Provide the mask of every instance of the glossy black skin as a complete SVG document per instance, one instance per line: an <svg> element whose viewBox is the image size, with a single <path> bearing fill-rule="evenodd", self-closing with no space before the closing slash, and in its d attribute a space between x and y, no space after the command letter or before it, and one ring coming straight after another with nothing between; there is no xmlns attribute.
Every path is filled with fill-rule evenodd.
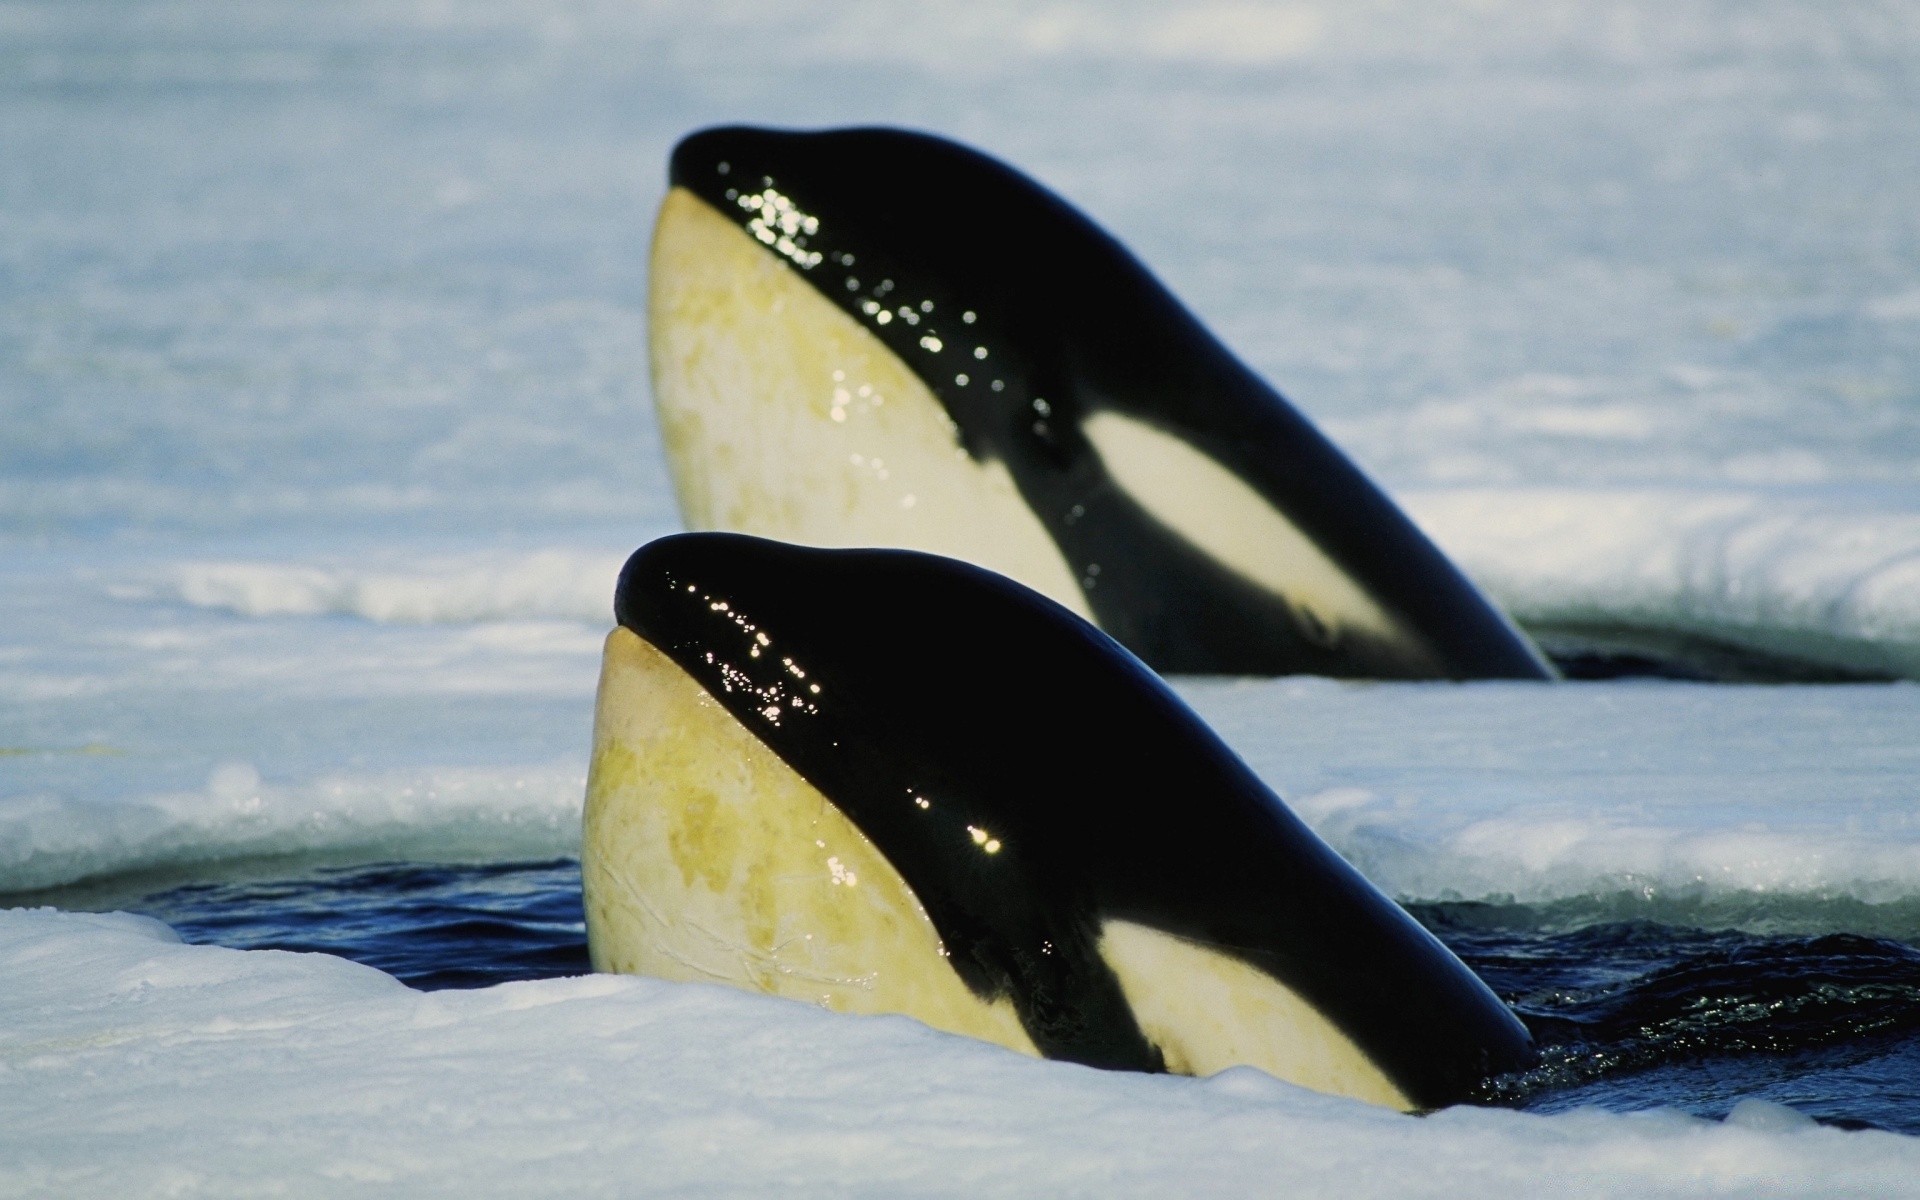
<svg viewBox="0 0 1920 1200"><path fill-rule="evenodd" d="M672 155L670 179L745 228L758 214L740 200L772 189L819 222L814 232L796 231L782 260L881 339L924 380L953 418L969 455L1001 460L1072 568L1100 625L1155 669L1171 673L1314 674L1369 677L1550 678L1547 663L1380 491L1301 415L1221 345L1124 247L1051 192L994 159L940 138L885 128L807 133L728 127L691 134ZM1427 644L1424 656L1360 634L1331 634L1166 528L1114 483L1081 429L1081 422L1101 409L1123 414L1178 436L1240 477L1313 540L1386 610L1400 616ZM871 300L891 319L864 311Z"/></svg>
<svg viewBox="0 0 1920 1200"><path fill-rule="evenodd" d="M1162 1070L1095 945L1103 920L1125 919L1218 948L1285 982L1337 1023L1419 1107L1459 1101L1479 1079L1524 1064L1531 1051L1525 1028L1463 964L1307 829L1151 670L1096 628L1022 585L959 561L908 551L807 549L740 535L708 533L669 536L637 550L622 572L615 605L619 622L667 654L864 832L913 889L943 939L952 967L978 996L1010 996L1028 1033L1045 1055L1104 1067ZM1002 843L990 855L969 827Z"/></svg>

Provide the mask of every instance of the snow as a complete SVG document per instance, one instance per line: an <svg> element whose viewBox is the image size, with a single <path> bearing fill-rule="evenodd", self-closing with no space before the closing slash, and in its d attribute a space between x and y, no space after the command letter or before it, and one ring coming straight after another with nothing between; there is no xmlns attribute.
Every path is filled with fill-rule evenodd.
<svg viewBox="0 0 1920 1200"><path fill-rule="evenodd" d="M1538 625L1594 625L1695 634L1746 648L1871 673L1920 678L1920 513L1909 507L1830 498L1779 498L1727 488L1625 488L1605 491L1538 487L1417 492L1408 497L1409 508L1431 535L1519 620Z"/></svg>
<svg viewBox="0 0 1920 1200"><path fill-rule="evenodd" d="M0 798L0 890L22 892L142 871L203 866L234 860L282 857L351 855L355 861L498 859L536 859L578 854L585 765L574 763L506 770L463 769L330 775L293 785L266 785L249 762L227 762L213 769L204 788L103 801L42 792Z"/></svg>
<svg viewBox="0 0 1920 1200"><path fill-rule="evenodd" d="M1920 896L1920 818L1913 803L1920 772L1920 685L1777 688L1685 685L1357 684L1307 680L1179 681L1184 695L1309 823L1388 892L1409 900L1506 898L1536 903L1619 893L1718 901L1755 896L1853 900L1876 906ZM539 858L576 850L584 775L585 707L553 710L553 743L574 751L549 763L347 771L266 780L250 761L218 761L195 787L98 799L45 790L0 797L0 890L23 891L149 869L306 853L377 858Z"/></svg>
<svg viewBox="0 0 1920 1200"><path fill-rule="evenodd" d="M678 525L647 397L645 244L673 139L705 123L903 123L959 136L1034 172L1119 234L1224 338L1346 446L1493 595L1535 625L1688 635L1868 673L1920 678L1919 20L1909 8L1796 0L1098 3L776 6L761 0L496 0L257 5L214 0L19 0L0 6L0 750L0 892L111 898L139 885L333 861L544 858L572 846L611 578L631 548ZM1116 1076L1024 1060L893 1020L855 1020L714 990L601 978L422 996L341 960L180 946L135 919L35 911L0 916L0 1192L29 1194L307 1191L725 1193L1534 1193L1547 1178L1572 1195L1913 1191L1912 1140L1815 1128L1757 1102L1717 1125L1664 1114L1374 1113L1238 1072L1208 1082ZM1920 937L1920 686L1392 685L1181 680L1180 690L1316 828L1397 896L1511 899L1556 910Z"/></svg>
<svg viewBox="0 0 1920 1200"><path fill-rule="evenodd" d="M584 555L551 549L518 556L472 555L453 561L414 563L395 571L368 570L362 562L327 566L240 562L197 562L180 564L153 590L187 604L249 616L344 614L375 621L419 624L556 617L589 623L605 620L611 610L611 594L625 555Z"/></svg>
<svg viewBox="0 0 1920 1200"><path fill-rule="evenodd" d="M1920 686L1745 687L1650 683L1630 685L1354 685L1317 679L1180 684L1188 700L1310 824L1384 889L1407 900L1510 898L1533 903L1628 894L1691 901L1844 897L1884 905L1920 895L1920 821L1913 804L1920 767Z"/></svg>
<svg viewBox="0 0 1920 1200"><path fill-rule="evenodd" d="M1074 1195L1265 1194L1334 1190L1350 1196L1537 1195L1544 1179L1569 1196L1744 1194L1888 1195L1913 1186L1920 1141L1819 1128L1780 1106L1749 1100L1724 1124L1669 1114L1577 1112L1555 1117L1463 1108L1420 1119L1305 1092L1245 1068L1204 1080L1110 1073L1032 1059L893 1017L855 1018L715 987L606 976L510 984L473 992L412 993L381 973L327 956L180 946L165 927L140 918L19 910L0 915L0 1097L0 1189L10 1194L239 1195L280 1188L339 1195L375 1186L412 1195L635 1195L828 1193L847 1195Z"/></svg>

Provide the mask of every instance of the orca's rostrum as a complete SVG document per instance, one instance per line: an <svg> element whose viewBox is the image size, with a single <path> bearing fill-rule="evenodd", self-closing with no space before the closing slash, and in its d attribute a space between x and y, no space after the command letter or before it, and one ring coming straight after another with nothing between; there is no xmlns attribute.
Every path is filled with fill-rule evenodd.
<svg viewBox="0 0 1920 1200"><path fill-rule="evenodd" d="M809 549L731 534L682 534L643 546L622 572L599 692L582 857L589 944L596 969L733 984L854 1012L893 1012L1037 1054L1105 1067L1205 1074L1244 1063L1303 1085L1406 1110L1457 1102L1488 1075L1522 1066L1530 1053L1526 1030L1474 974L1305 827L1150 670L1099 630L1023 586L965 563L910 551Z"/></svg>
<svg viewBox="0 0 1920 1200"><path fill-rule="evenodd" d="M811 545L912 547L962 558L1014 577L1092 620L1159 671L1425 678L1550 677L1534 648L1351 462L1216 339L1120 244L1047 189L993 159L938 137L887 129L790 132L734 127L700 131L677 146L653 247L650 317L655 396L681 507L690 528L742 531Z"/></svg>

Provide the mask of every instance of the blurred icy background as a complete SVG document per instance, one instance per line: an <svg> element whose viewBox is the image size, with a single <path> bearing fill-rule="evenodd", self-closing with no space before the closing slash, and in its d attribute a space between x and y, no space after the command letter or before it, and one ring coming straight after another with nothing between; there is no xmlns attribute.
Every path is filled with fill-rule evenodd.
<svg viewBox="0 0 1920 1200"><path fill-rule="evenodd" d="M1858 671L1920 676L1920 10L1893 3L950 4L105 2L0 2L0 891L83 883L95 901L242 858L491 858L566 853L576 836L592 683L614 570L633 545L677 525L646 397L645 248L671 142L703 123L906 123L1001 154L1087 208L1386 485L1495 595L1536 626L1628 627L1709 636ZM0 1057L10 1191L114 1184L243 1188L249 1162L423 1182L491 1161L490 1187L523 1187L574 1137L654 1155L661 1190L699 1186L698 1152L740 1190L839 1176L855 1190L1161 1192L1204 1182L1420 1195L1472 1173L1480 1190L1519 1192L1556 1169L1586 1193L1809 1182L1871 1194L1916 1177L1910 1142L1805 1129L1759 1108L1738 1128L1486 1113L1415 1125L1249 1084L1098 1079L913 1034L620 982L415 1002L350 972L162 946L131 926L0 918L0 993L14 998ZM1331 839L1398 895L1654 904L1920 937L1920 687L1420 686L1279 682L1188 686L1202 712ZM312 1070L365 1083L404 1043L351 1029L444 1025L420 1054L459 1065L408 1103L451 1124L382 1124L373 1105L311 1093ZM667 1064L657 1043L736 1039L756 1026L814 1049L772 1062L782 1098L763 1112L735 1093L746 1052ZM506 1119L480 1079L499 1061L565 1120L500 1141L521 1176L448 1131ZM305 1047L201 1111L156 1100L282 1043ZM330 1134L262 1151L216 1117L281 1110ZM664 1074L635 1096L566 1047L608 1038ZM476 1028L525 1002L588 1015L499 1038ZM73 1131L79 1113L140 1135L116 1157ZM112 1083L154 1046L174 1046L141 1089ZM571 1190L617 1190L609 1152ZM854 1102L904 1114L905 1125L861 1125ZM250 1044L235 1028L332 1030ZM180 1166L177 1130L214 1165ZM633 1105L674 1114L631 1133ZM910 1082L945 1073L947 1103ZM1005 1106L1015 1075L1034 1103Z"/></svg>

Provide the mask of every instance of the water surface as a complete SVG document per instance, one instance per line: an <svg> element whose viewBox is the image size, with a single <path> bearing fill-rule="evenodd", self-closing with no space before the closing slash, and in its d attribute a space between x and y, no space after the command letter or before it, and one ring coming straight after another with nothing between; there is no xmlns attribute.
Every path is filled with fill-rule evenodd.
<svg viewBox="0 0 1920 1200"><path fill-rule="evenodd" d="M1548 1112L1590 1105L1619 1110L1664 1107L1716 1118L1752 1096L1785 1104L1826 1123L1920 1133L1920 951L1903 941L1852 934L1783 934L1701 929L1657 920L1598 920L1563 906L1454 903L1415 905L1412 913L1475 969L1526 1021L1542 1050L1535 1069L1489 1082L1480 1100ZM578 863L573 859L532 863L461 865L403 863L313 869L281 880L186 884L130 905L167 922L190 942L337 954L380 969L419 989L468 988L589 972Z"/></svg>

